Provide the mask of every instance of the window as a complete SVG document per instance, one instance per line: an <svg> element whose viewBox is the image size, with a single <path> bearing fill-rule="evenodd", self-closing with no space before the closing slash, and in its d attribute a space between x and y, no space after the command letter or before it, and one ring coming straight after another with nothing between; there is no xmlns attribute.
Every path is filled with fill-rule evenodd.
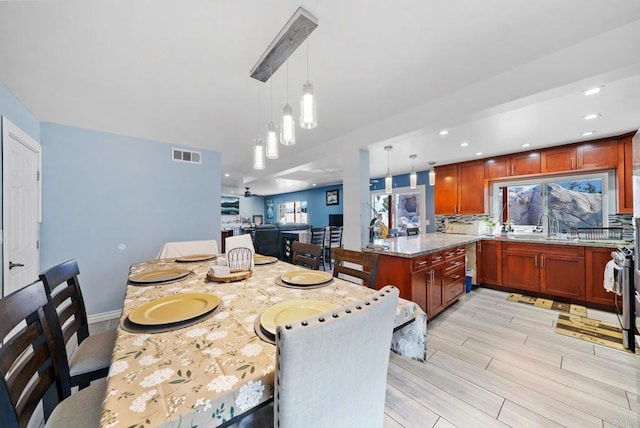
<svg viewBox="0 0 640 428"><path fill-rule="evenodd" d="M287 202L278 204L278 221L281 223L301 223L305 224L308 223L307 206L307 201L296 201L294 202Z"/></svg>
<svg viewBox="0 0 640 428"><path fill-rule="evenodd" d="M371 193L371 203L370 207L382 215L382 221L389 230L396 230L399 235L403 235L408 227L419 227L425 231L426 224L425 220L421 216L426 210L424 186L418 186L418 190L412 190L408 187L394 188L391 195L385 194L382 190ZM372 218L370 224L371 226L376 218Z"/></svg>
<svg viewBox="0 0 640 428"><path fill-rule="evenodd" d="M594 174L566 177L553 177L535 180L495 183L493 187L493 206L495 215L502 224L508 220L515 226L534 226L539 224L542 215L546 213L549 217L549 225L557 225L557 231L568 230L572 228L595 227L606 227L609 202L608 181L609 175L605 173Z"/></svg>

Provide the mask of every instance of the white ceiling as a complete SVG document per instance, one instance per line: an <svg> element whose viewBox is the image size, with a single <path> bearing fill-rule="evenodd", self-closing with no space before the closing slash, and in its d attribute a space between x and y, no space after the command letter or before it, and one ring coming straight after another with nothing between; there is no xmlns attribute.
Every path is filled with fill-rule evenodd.
<svg viewBox="0 0 640 428"><path fill-rule="evenodd" d="M520 144L529 143L535 148L618 134L640 128L640 0L549 0L527 1L499 0L383 0L306 1L278 0L153 0L0 2L0 79L41 120L222 152L223 193L242 192L245 185L257 194L271 194L342 182L343 152L369 148L371 177L382 177L387 171L387 154L382 147L391 143L391 174L408 173L411 168L410 154L417 153L416 170L427 170L429 160L439 164L476 158L476 151L486 156L523 150ZM309 37L310 79L314 82L318 99L318 128L310 130L297 129L298 144L281 148L279 160L268 161L265 171L252 170L251 139L262 132L269 116L268 93L273 83L274 120L285 101L285 75L282 67L266 85L248 77L250 70L299 5L318 18L318 27ZM296 113L306 70L305 43L289 59L289 100ZM603 93L586 98L581 90L605 84ZM582 116L595 111L602 116L587 122ZM594 137L581 137L582 131L595 131ZM442 128L450 131L445 138L437 134Z"/></svg>

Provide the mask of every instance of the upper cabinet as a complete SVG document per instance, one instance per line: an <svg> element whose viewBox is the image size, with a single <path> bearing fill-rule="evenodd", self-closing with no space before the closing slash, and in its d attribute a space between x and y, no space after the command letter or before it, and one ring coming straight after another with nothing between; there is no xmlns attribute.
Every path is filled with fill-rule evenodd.
<svg viewBox="0 0 640 428"><path fill-rule="evenodd" d="M633 213L633 196L632 173L633 164L632 141L632 136L630 135L619 139L618 152L617 181L618 195L618 213L630 214Z"/></svg>
<svg viewBox="0 0 640 428"><path fill-rule="evenodd" d="M485 168L484 161L472 161L458 164L448 165L436 167L435 198L435 214L476 214L484 212L484 190Z"/></svg>
<svg viewBox="0 0 640 428"><path fill-rule="evenodd" d="M618 142L616 138L610 140L584 143L576 145L564 146L541 151L541 173L547 173L564 172L574 170L603 169L616 168L618 163Z"/></svg>
<svg viewBox="0 0 640 428"><path fill-rule="evenodd" d="M492 179L523 175L536 174L541 172L541 167L540 152L535 151L497 157L485 160L485 179Z"/></svg>

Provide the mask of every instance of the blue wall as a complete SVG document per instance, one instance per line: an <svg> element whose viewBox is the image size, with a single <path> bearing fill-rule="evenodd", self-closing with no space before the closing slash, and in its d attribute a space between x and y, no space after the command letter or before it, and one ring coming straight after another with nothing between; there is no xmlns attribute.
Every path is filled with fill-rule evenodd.
<svg viewBox="0 0 640 428"><path fill-rule="evenodd" d="M130 263L155 258L163 243L167 241L220 239L220 153L202 150L202 165L196 165L171 161L171 147L178 146L130 137L48 123L41 123L41 143L43 147L43 222L41 228L41 270L75 257L81 270L81 282L88 313L92 314L121 309Z"/></svg>
<svg viewBox="0 0 640 428"><path fill-rule="evenodd" d="M39 121L1 81L0 83L0 116L4 116L17 126L36 140L40 141ZM2 162L0 162L0 223L2 220L2 190L3 186L2 179ZM0 245L0 283L2 282L3 274L3 266L2 262L3 252L3 245ZM0 120L0 142L2 130ZM3 224L0 229L5 229Z"/></svg>
<svg viewBox="0 0 640 428"><path fill-rule="evenodd" d="M328 226L329 214L343 214L343 190L342 185L334 185L325 187L306 190L264 197L265 203L265 213L267 212L267 201L273 200L275 214L273 219L268 219L265 214L265 223L273 223L278 221L277 214L277 208L278 204L286 202L303 201L307 201L308 223L314 227ZM339 204L326 206L326 190L339 190Z"/></svg>

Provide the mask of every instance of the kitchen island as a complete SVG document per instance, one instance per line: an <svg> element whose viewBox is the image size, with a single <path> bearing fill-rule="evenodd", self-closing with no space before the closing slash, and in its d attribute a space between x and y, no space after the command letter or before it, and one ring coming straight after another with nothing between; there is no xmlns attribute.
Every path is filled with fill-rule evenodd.
<svg viewBox="0 0 640 428"><path fill-rule="evenodd" d="M377 289L391 283L399 288L401 297L415 302L432 318L452 304L465 292L465 259L467 255L476 274L478 284L497 289L577 303L610 311L614 306L614 294L603 289L602 281L605 264L610 258L611 250L628 243L619 241L567 240L533 235L483 236L432 233L412 236L376 240L362 251L380 253L376 283Z"/></svg>

